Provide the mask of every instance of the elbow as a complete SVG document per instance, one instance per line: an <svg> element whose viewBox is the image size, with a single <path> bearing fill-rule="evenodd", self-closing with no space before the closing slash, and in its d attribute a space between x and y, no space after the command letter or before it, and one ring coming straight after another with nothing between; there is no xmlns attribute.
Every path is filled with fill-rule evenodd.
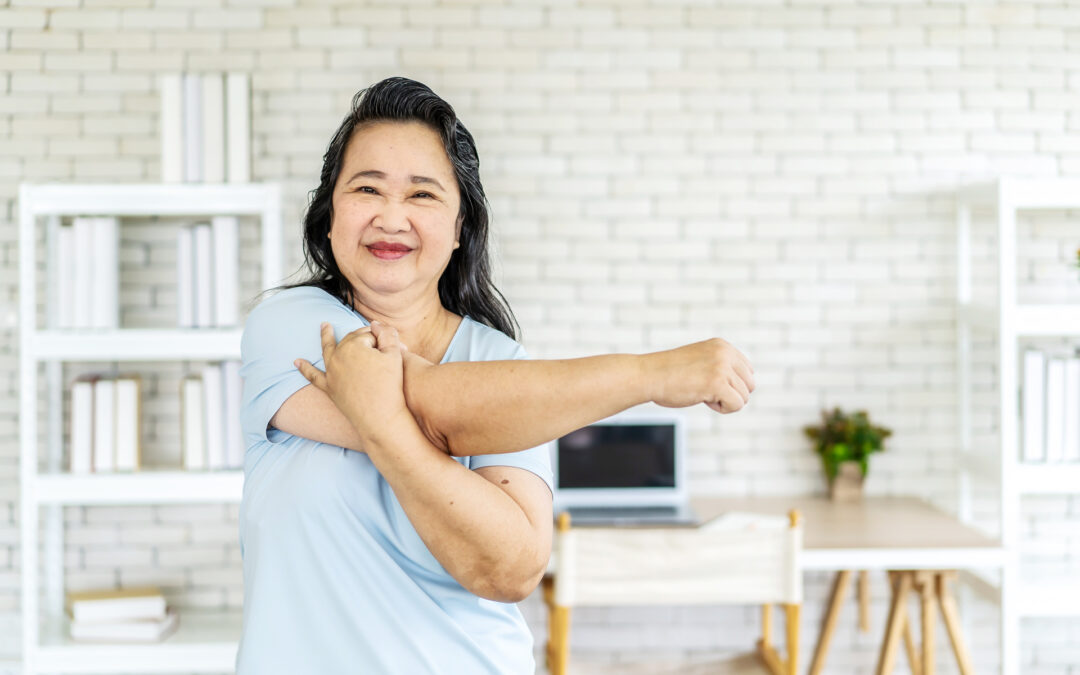
<svg viewBox="0 0 1080 675"><path fill-rule="evenodd" d="M489 600L506 603L518 603L530 596L540 583L547 569L548 556L535 556L527 562L514 565L505 564L482 575L466 588L476 595Z"/></svg>
<svg viewBox="0 0 1080 675"><path fill-rule="evenodd" d="M409 410L423 434L433 445L442 451L451 454L448 439L438 428L428 404L429 400L425 393L427 391L424 380L424 372L432 365L418 357L406 356L406 365L403 392Z"/></svg>

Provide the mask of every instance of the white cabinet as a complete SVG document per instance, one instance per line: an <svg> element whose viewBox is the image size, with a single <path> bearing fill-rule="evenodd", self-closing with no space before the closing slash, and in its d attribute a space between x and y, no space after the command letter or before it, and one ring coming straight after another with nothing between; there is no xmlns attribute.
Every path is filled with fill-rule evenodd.
<svg viewBox="0 0 1080 675"><path fill-rule="evenodd" d="M999 503L998 522L1002 542L1009 554L1000 584L1003 672L1019 673L1019 620L1025 616L1080 615L1080 583L1075 579L1045 580L1036 585L1024 581L1019 562L1019 535L1022 497L1026 495L1080 493L1080 464L1021 464L1019 435L1021 430L1019 351L1024 340L1039 337L1080 338L1080 304L1023 304L1018 301L1017 242L1017 216L1026 211L1080 209L1080 180L1004 178L991 183L972 186L961 191L957 200L957 318L959 422L959 443L961 451L960 514L967 521L973 517L974 484L981 480L993 485ZM972 439L973 393L972 340L979 337L996 338L997 346L995 358L998 437L997 447L975 447ZM974 300L972 248L973 214L990 213L996 226L996 276L992 281L993 293L984 303Z"/></svg>
<svg viewBox="0 0 1080 675"><path fill-rule="evenodd" d="M182 611L178 631L162 643L143 645L77 643L71 640L63 610L64 585L62 508L66 505L136 505L180 503L239 502L242 491L242 471L186 472L182 470L70 475L62 467L63 394L62 363L69 362L231 360L240 358L241 328L174 329L56 329L41 318L38 306L38 229L66 216L147 216L206 217L216 215L257 216L261 225L261 289L281 283L281 203L279 186L271 184L93 185L23 184L19 196L20 356L20 460L22 603L22 656L25 675L41 672L85 673L232 672L241 625L240 612ZM39 411L39 365L44 363L45 407ZM47 439L39 439L40 420L44 419ZM39 546L44 547L43 564L39 566ZM45 287L55 282L46 276Z"/></svg>

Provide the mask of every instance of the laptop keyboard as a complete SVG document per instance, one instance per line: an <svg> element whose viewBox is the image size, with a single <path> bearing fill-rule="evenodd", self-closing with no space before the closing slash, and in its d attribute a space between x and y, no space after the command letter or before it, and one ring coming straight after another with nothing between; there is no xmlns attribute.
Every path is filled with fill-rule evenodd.
<svg viewBox="0 0 1080 675"><path fill-rule="evenodd" d="M577 507L568 509L572 523L574 519L638 519L673 517L678 513L678 508L670 506L654 506L652 507Z"/></svg>

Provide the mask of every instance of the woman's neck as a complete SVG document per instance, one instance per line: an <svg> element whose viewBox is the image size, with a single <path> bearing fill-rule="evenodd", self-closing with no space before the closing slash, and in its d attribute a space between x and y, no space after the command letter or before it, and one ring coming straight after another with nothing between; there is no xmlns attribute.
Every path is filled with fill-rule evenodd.
<svg viewBox="0 0 1080 675"><path fill-rule="evenodd" d="M376 321L397 329L400 341L412 352L418 354L428 360L437 363L441 360L461 321L461 317L443 307L437 297L424 302L398 307L386 302L366 302L358 297L354 299L354 308L370 321Z"/></svg>

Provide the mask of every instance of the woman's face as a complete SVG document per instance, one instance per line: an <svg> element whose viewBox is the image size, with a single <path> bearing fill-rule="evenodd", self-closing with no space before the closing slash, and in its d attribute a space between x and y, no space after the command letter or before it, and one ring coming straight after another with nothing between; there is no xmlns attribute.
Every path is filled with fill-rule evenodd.
<svg viewBox="0 0 1080 675"><path fill-rule="evenodd" d="M377 122L356 130L346 146L341 170L333 193L330 237L333 254L339 268L361 298L409 291L420 296L432 292L438 298L438 281L449 262L460 233L459 213L460 196L453 169L437 132L418 122Z"/></svg>

